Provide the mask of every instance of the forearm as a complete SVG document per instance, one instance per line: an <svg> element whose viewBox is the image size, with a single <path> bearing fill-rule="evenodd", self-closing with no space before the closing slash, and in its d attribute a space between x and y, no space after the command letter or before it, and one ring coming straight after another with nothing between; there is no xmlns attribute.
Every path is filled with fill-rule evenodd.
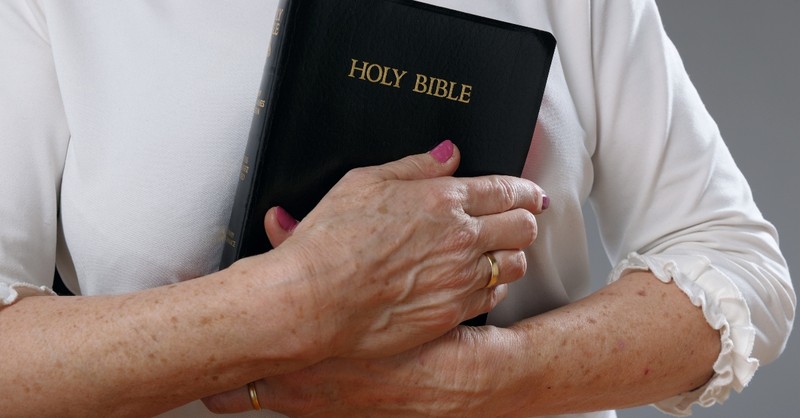
<svg viewBox="0 0 800 418"><path fill-rule="evenodd" d="M0 376L0 408L5 416L100 416L123 415L150 416L195 399L236 386L265 375L285 372L311 364L318 359L312 345L291 325L301 316L292 314L302 310L291 297L294 292L287 290L290 272L273 263L274 275L254 274L254 263L242 263L222 272L191 281L128 295L85 297L29 297L0 311L0 354L4 369ZM269 307L269 315L264 315L265 307Z"/></svg>
<svg viewBox="0 0 800 418"><path fill-rule="evenodd" d="M719 332L711 328L704 318L701 309L692 305L687 296L672 283L664 284L647 272L633 272L583 300L519 323L509 330L514 333L513 344L505 344L509 362L518 366L509 368L492 383L501 390L504 402L508 416L546 415L621 408L655 402L699 387L713 376L712 366L720 351Z"/></svg>

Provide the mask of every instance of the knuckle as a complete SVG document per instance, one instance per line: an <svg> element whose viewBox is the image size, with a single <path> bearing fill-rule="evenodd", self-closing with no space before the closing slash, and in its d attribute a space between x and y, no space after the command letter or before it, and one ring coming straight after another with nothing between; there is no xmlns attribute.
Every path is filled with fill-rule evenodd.
<svg viewBox="0 0 800 418"><path fill-rule="evenodd" d="M481 313L485 312L489 312L494 309L500 301L499 293L494 289L489 289L487 293L487 297L483 301L483 306L481 306Z"/></svg>
<svg viewBox="0 0 800 418"><path fill-rule="evenodd" d="M522 211L520 230L523 235L525 239L528 243L527 246L531 245L535 241L538 236L538 223L536 217L531 213L527 211Z"/></svg>
<svg viewBox="0 0 800 418"><path fill-rule="evenodd" d="M479 239L480 234L477 227L471 222L466 222L465 224L448 234L443 243L444 251L462 253L475 247Z"/></svg>
<svg viewBox="0 0 800 418"><path fill-rule="evenodd" d="M350 170L342 177L342 180L347 181L358 181L364 179L370 175L370 171L377 168L363 167L358 167Z"/></svg>
<svg viewBox="0 0 800 418"><path fill-rule="evenodd" d="M515 178L517 189L517 198L518 196L517 206L536 213L540 212L539 203L543 194L543 190L535 183L527 179Z"/></svg>
<svg viewBox="0 0 800 418"><path fill-rule="evenodd" d="M541 209L538 204L541 200L543 194L543 190L530 181L527 185L527 189L526 194L528 194L531 199L529 203L527 208L531 210Z"/></svg>
<svg viewBox="0 0 800 418"><path fill-rule="evenodd" d="M513 280L523 277L527 269L527 259L523 251L516 251L509 259L509 264L506 269L505 273Z"/></svg>
<svg viewBox="0 0 800 418"><path fill-rule="evenodd" d="M517 200L517 189L513 183L513 179L505 176L496 176L494 179L494 187L497 192L496 197L503 208L509 209L512 208Z"/></svg>
<svg viewBox="0 0 800 418"><path fill-rule="evenodd" d="M422 159L417 156L409 156L397 161L406 166L413 171L417 171L421 173L427 177L432 175L433 171L431 166L424 163L425 159Z"/></svg>
<svg viewBox="0 0 800 418"><path fill-rule="evenodd" d="M428 212L435 213L449 213L460 207L460 197L463 193L456 187L448 182L436 182L427 190L423 201L423 205Z"/></svg>

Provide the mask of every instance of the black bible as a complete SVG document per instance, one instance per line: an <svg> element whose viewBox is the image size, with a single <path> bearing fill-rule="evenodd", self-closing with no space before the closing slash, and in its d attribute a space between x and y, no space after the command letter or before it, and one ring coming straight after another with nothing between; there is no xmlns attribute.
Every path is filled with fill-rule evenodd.
<svg viewBox="0 0 800 418"><path fill-rule="evenodd" d="M263 228L263 219L270 206L281 206L301 220L349 169L379 164L429 150L447 138L457 144L463 157L456 176L499 174L519 176L528 153L555 46L555 38L547 32L408 0L283 0L277 10L264 71L220 265L221 270L241 258L265 252L271 248Z"/></svg>

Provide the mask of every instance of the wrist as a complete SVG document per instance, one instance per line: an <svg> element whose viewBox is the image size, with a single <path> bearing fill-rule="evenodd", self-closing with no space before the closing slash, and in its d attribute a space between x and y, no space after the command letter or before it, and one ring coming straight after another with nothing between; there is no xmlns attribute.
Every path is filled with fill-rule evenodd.
<svg viewBox="0 0 800 418"><path fill-rule="evenodd" d="M244 321L250 321L250 347L258 358L266 362L279 361L292 369L309 366L332 356L331 348L332 328L328 323L329 319L321 314L321 308L324 304L320 290L313 285L312 274L306 264L297 260L294 254L282 248L264 254L239 260L227 270L232 282L237 282L240 294L234 298L243 303L237 311Z"/></svg>
<svg viewBox="0 0 800 418"><path fill-rule="evenodd" d="M502 328L490 326L475 328L467 328L471 334L468 339L475 343L470 349L474 357L474 363L463 370L467 370L475 388L473 410L480 413L476 416L529 416L519 414L517 402L520 394L527 391L524 382L520 359L526 346L522 343L522 337L520 332L513 328Z"/></svg>

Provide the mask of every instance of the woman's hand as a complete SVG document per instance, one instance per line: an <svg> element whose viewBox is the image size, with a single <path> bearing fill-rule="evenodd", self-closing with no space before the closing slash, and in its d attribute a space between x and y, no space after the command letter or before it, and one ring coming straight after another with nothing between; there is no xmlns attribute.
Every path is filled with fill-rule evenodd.
<svg viewBox="0 0 800 418"><path fill-rule="evenodd" d="M496 394L486 388L491 387L489 374L503 373L500 364L487 364L486 358L491 358L490 346L481 342L490 341L494 344L511 344L513 337L511 332L493 327L458 327L444 336L424 345L389 358L368 360L352 359L332 359L293 373L271 377L254 383L263 407L294 417L353 417L368 416L391 417L436 417L501 416L503 411L488 408L497 403ZM248 388L239 388L204 400L207 407L217 413L243 412L252 409Z"/></svg>
<svg viewBox="0 0 800 418"><path fill-rule="evenodd" d="M352 416L402 417L515 417L548 416L608 410L648 404L700 388L715 374L713 367L720 353L720 333L709 326L702 311L673 283L664 283L650 272L633 270L627 273L617 281L580 300L519 322L508 328L482 327L461 327L421 347L384 359L332 359L301 370L274 376L255 382L258 399L264 407L296 417L311 416L327 417ZM248 390L241 388L204 399L206 406L214 412L236 412L252 409Z"/></svg>
<svg viewBox="0 0 800 418"><path fill-rule="evenodd" d="M273 262L276 258L292 259L301 271L302 283L293 283L294 293L288 296L297 301L297 315L306 317L303 327L296 327L298 339L326 352L320 359L333 356L363 358L388 356L419 345L440 336L463 321L492 309L506 294L506 284L524 275L526 263L522 249L532 244L536 236L537 226L533 214L541 211L545 198L541 189L530 181L507 176L490 176L475 178L449 178L458 166L459 153L448 140L430 153L412 156L380 166L357 169L348 173L296 227L283 244L268 254ZM482 254L493 253L499 267L498 286L486 288L491 272L490 264ZM267 217L277 218L274 211Z"/></svg>

